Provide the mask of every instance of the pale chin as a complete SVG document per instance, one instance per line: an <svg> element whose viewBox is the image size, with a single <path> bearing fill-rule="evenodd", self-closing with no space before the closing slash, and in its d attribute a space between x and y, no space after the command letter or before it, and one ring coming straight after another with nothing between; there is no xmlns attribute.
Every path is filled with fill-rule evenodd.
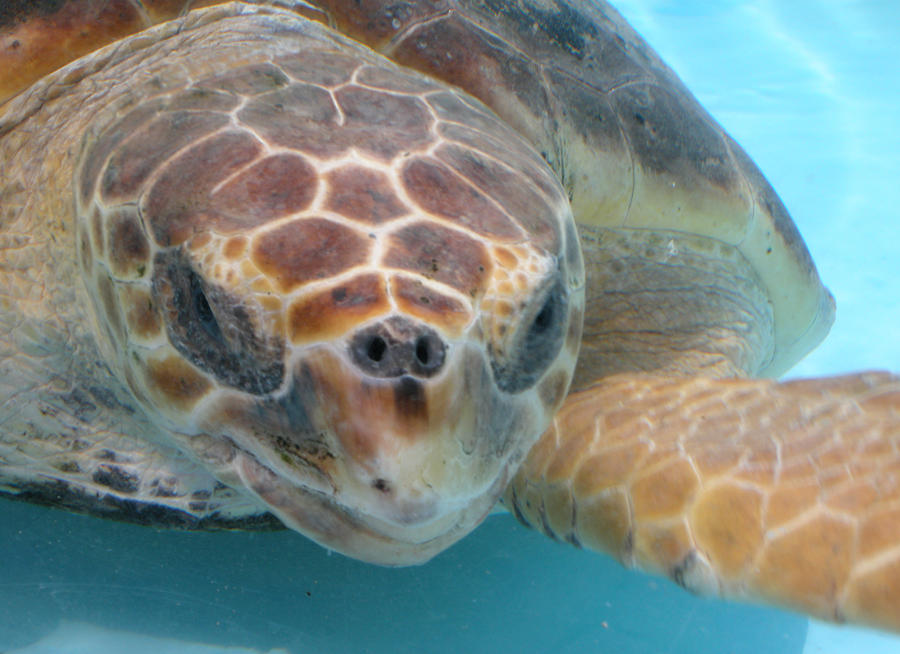
<svg viewBox="0 0 900 654"><path fill-rule="evenodd" d="M351 511L323 493L305 490L286 482L266 466L262 465L251 455L241 452L235 461L236 469L245 486L261 499L286 526L299 532L326 548L364 562L387 566L406 566L422 564L449 547L472 531L491 511L508 482L510 466L505 466L495 482L482 494L460 508L451 509L421 524L401 525Z"/></svg>

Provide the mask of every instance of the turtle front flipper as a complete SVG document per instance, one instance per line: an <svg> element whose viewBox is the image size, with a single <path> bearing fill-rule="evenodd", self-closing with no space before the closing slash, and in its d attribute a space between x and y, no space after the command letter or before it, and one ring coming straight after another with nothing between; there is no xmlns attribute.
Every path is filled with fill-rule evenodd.
<svg viewBox="0 0 900 654"><path fill-rule="evenodd" d="M74 389L51 397L46 395L24 407L3 426L17 428L0 431L0 496L138 524L194 530L240 529L245 530L283 529L283 525L268 509L246 493L222 483L201 465L172 448L124 433L104 418L104 410L117 414L117 409L99 405L104 400L113 400L113 393L95 389ZM208 438L206 451L212 463L217 458L222 466L230 453L214 447ZM35 408L44 412L39 421L29 415ZM78 419L79 411L92 420Z"/></svg>
<svg viewBox="0 0 900 654"><path fill-rule="evenodd" d="M879 371L822 379L791 381L662 377L636 374L617 375L571 396L507 490L504 501L520 520L563 542L612 554L625 565L665 575L692 592L782 605L833 621L852 621L900 631L900 377Z"/></svg>
<svg viewBox="0 0 900 654"><path fill-rule="evenodd" d="M222 473L235 454L229 447L215 445L205 434L194 437L198 455L192 458L161 442L160 432L101 360L91 337L79 328L76 312L81 304L62 287L23 283L22 274L28 261L54 260L40 248L53 241L49 238L31 247L21 247L0 272L0 287L18 294L20 312L0 312L0 496L133 523L187 529L276 529L284 526L264 505L210 472ZM11 242L16 233L0 233L0 242ZM33 300L43 291L49 298L42 304Z"/></svg>

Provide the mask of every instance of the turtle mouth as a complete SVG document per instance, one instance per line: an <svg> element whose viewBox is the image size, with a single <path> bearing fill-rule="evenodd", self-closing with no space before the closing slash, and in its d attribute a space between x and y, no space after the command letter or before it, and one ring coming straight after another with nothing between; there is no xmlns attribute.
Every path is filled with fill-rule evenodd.
<svg viewBox="0 0 900 654"><path fill-rule="evenodd" d="M235 442L237 454L232 470L284 523L328 548L364 561L386 565L408 565L424 562L471 531L489 513L542 424L543 416L536 413L529 395L508 395L497 388L483 350L473 344L456 343L446 350L440 371L417 376L403 371L394 375L373 375L353 361L352 349L326 344L307 350L289 366L288 383L278 393L262 397L231 394L220 397L203 419L206 433L217 433Z"/></svg>
<svg viewBox="0 0 900 654"><path fill-rule="evenodd" d="M481 497L448 511L437 511L436 505L423 514L408 513L404 521L385 520L359 511L339 502L334 495L294 485L246 452L237 457L237 471L244 485L260 498L285 525L303 534L323 546L364 562L387 566L421 565L466 535L487 516L508 481L508 475L503 473Z"/></svg>

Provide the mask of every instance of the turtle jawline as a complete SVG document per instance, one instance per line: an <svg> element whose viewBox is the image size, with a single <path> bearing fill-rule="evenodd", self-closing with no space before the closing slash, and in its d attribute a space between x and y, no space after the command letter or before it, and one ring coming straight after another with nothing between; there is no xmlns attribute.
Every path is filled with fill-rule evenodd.
<svg viewBox="0 0 900 654"><path fill-rule="evenodd" d="M241 452L235 464L239 475L245 486L260 498L286 526L297 531L326 548L365 562L387 566L405 566L423 564L470 532L489 512L494 502L490 501L486 509L479 511L479 502L458 511L452 527L430 538L418 542L400 540L378 531L329 497L317 491L299 488L285 483L279 476L249 453ZM470 519L471 509L480 512L474 521Z"/></svg>

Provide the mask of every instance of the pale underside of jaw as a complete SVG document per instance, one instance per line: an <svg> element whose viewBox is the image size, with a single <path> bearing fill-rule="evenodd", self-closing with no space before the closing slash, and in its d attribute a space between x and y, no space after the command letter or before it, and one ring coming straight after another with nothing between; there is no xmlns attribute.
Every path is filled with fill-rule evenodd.
<svg viewBox="0 0 900 654"><path fill-rule="evenodd" d="M508 481L508 465L487 491L462 506L450 506L439 511L436 516L422 523L403 525L353 510L324 493L307 490L291 484L246 453L240 453L234 463L242 482L255 494L288 526L327 548L365 562L389 566L404 566L424 563L469 533L491 512Z"/></svg>

